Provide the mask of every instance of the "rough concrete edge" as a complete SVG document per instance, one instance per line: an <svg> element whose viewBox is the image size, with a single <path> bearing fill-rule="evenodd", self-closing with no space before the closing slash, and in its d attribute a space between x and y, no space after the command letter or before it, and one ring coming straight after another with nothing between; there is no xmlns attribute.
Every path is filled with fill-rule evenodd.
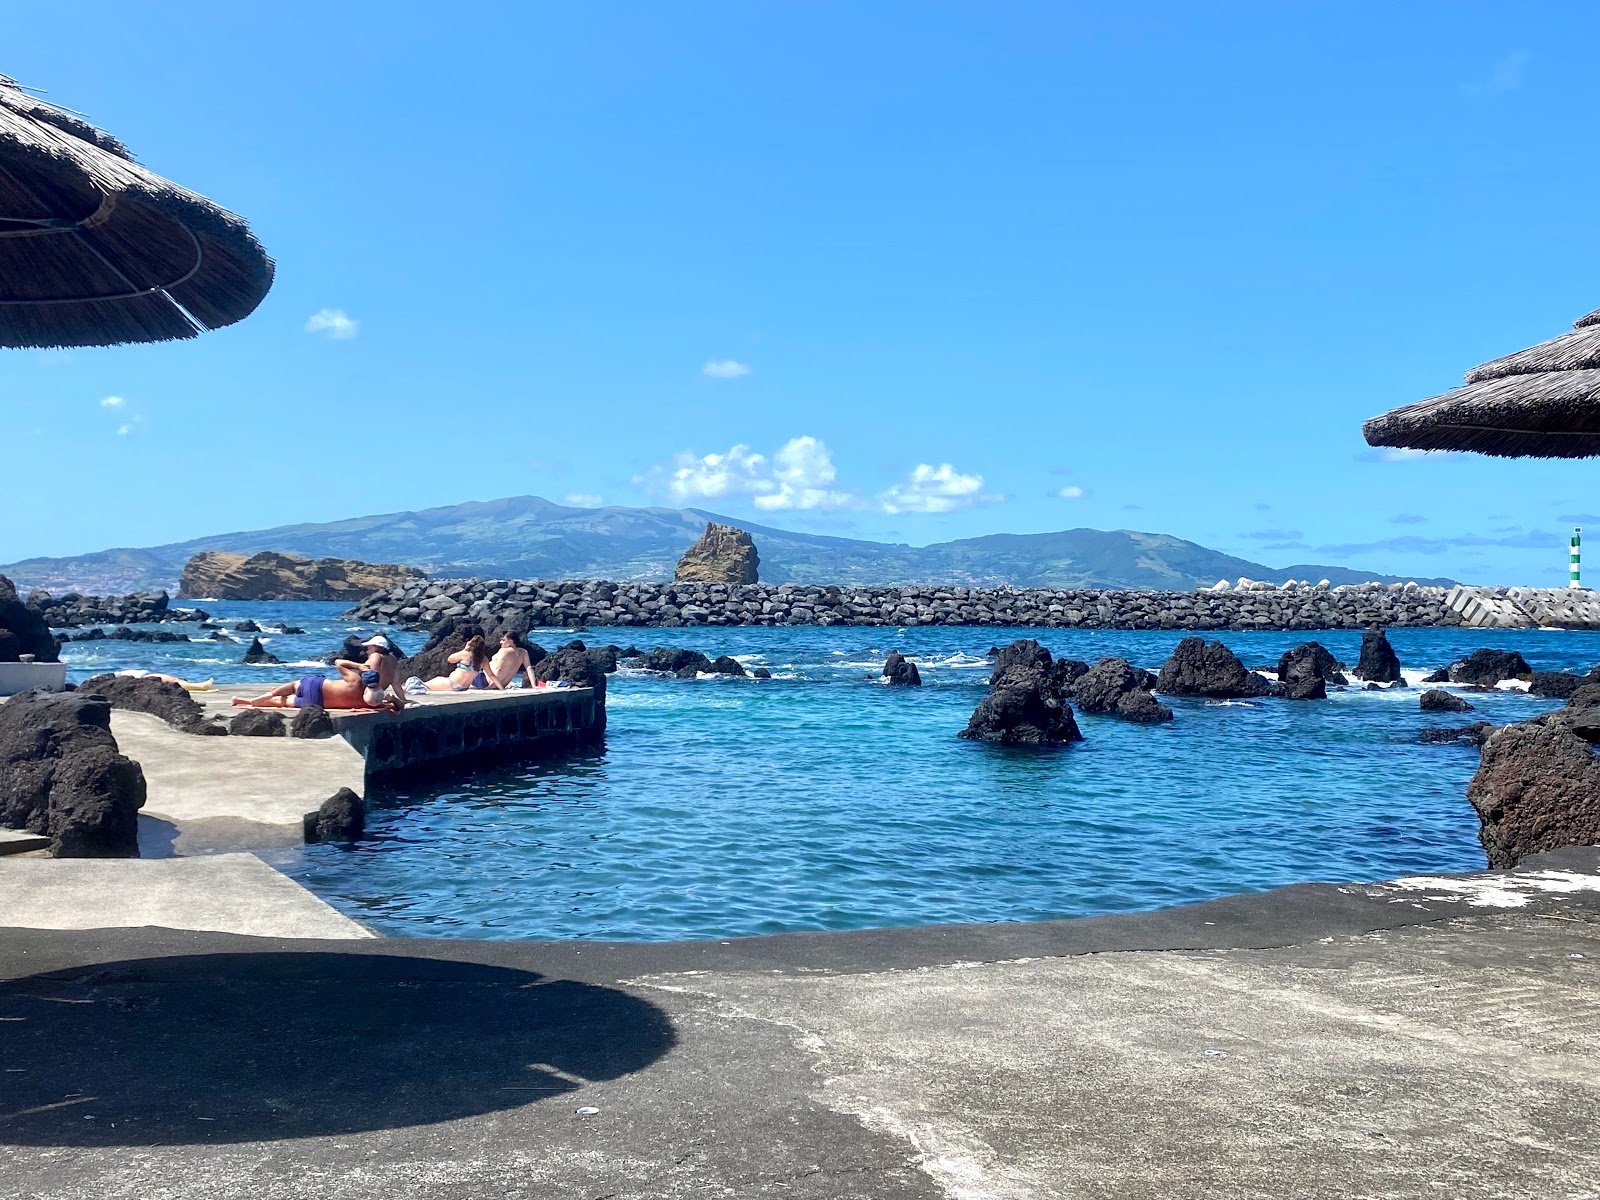
<svg viewBox="0 0 1600 1200"><path fill-rule="evenodd" d="M1468 887L1408 890L1391 883L1351 884L1300 884L1155 911L1036 922L930 926L776 935L693 942L568 942L383 937L343 940L269 938L150 927L69 931L0 928L0 979L75 969L111 960L207 953L291 953L312 950L505 965L585 982L614 983L649 975L700 971L850 974L946 965L1121 952L1266 949L1507 911L1473 906ZM1502 885L1553 871L1594 879L1594 890L1542 893L1535 882L1517 913L1540 916L1560 910L1600 922L1600 847L1585 847L1534 856L1510 872L1477 872L1426 877L1460 884L1483 880Z"/></svg>

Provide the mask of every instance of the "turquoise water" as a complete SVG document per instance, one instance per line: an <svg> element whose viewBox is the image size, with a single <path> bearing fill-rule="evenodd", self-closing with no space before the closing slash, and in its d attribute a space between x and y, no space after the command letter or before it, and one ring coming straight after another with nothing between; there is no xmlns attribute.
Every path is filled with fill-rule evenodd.
<svg viewBox="0 0 1600 1200"><path fill-rule="evenodd" d="M1058 917L1146 909L1309 880L1357 881L1484 866L1464 788L1477 763L1475 747L1417 743L1427 725L1523 719L1555 705L1514 691L1471 695L1473 714L1422 714L1415 688L1400 693L1334 692L1328 702L1214 702L1168 697L1177 720L1152 728L1079 714L1085 742L1051 751L1003 749L956 738L985 689L988 646L1033 635L1056 653L1091 660L1112 653L1156 669L1179 634L979 628L730 628L690 630L594 629L589 642L683 645L770 668L776 679L666 679L624 671L610 681L610 726L604 751L553 763L483 771L386 798L363 843L310 847L272 861L342 910L389 935L633 939L713 938L768 932ZM1485 644L1520 651L1538 669L1587 669L1600 659L1600 633L1397 630L1390 635L1406 667L1424 673ZM75 679L107 665L157 667L231 680L289 678L293 669L238 666L243 647L88 645L66 652ZM332 605L206 604L225 619L288 620L307 629L305 637L269 639L268 648L287 660L313 661L351 630ZM1268 665L1305 634L1222 633L1248 665ZM872 681L891 648L918 661L926 686L892 690ZM1360 635L1330 631L1317 639L1354 663ZM547 648L571 635L543 630L535 635Z"/></svg>

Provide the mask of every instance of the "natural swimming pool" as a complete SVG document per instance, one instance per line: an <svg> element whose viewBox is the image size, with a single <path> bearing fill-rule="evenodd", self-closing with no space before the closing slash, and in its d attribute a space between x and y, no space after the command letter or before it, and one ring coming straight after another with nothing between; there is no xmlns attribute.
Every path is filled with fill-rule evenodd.
<svg viewBox="0 0 1600 1200"><path fill-rule="evenodd" d="M1463 796L1478 759L1474 746L1419 744L1425 726L1524 719L1555 704L1510 691L1470 695L1472 714L1421 713L1415 688L1396 693L1334 692L1327 702L1211 702L1174 696L1172 724L1150 728L1079 714L1086 741L1057 750L1008 750L956 738L985 689L988 646L1033 635L1054 652L1091 661L1112 653L1156 669L1180 633L796 627L589 630L589 643L685 646L769 667L775 679L672 679L625 671L611 678L605 750L557 762L460 774L398 796L370 817L366 841L309 847L269 859L340 909L388 935L632 939L710 938L781 931L1043 918L1146 909L1308 880L1374 880L1408 873L1481 869L1476 817ZM1487 644L1521 651L1536 669L1587 669L1600 659L1600 633L1400 629L1390 635L1407 669L1425 672ZM66 648L76 678L108 665L157 666L236 679L277 678L285 669L235 666L239 647L100 644ZM332 605L206 604L224 619L288 620L308 633L268 641L279 657L308 662L351 629ZM1249 665L1267 665L1308 634L1220 633ZM916 658L926 686L891 690L873 680L891 648ZM1353 664L1359 633L1310 634ZM547 649L573 635L537 631Z"/></svg>

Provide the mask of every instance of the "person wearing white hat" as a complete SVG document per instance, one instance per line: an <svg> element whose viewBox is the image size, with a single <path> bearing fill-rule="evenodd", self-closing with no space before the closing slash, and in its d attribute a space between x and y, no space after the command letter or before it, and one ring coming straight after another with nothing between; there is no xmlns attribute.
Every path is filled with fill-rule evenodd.
<svg viewBox="0 0 1600 1200"><path fill-rule="evenodd" d="M368 707L383 707L387 701L397 710L404 707L406 700L404 688L400 686L398 676L399 651L385 635L375 634L361 644L370 651L364 664L350 664L357 667L363 690L363 697ZM342 667L344 663L334 664Z"/></svg>

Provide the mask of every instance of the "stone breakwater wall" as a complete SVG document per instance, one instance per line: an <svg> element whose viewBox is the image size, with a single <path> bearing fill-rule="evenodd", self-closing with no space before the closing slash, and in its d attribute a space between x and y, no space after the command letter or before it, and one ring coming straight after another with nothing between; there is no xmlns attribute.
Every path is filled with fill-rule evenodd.
<svg viewBox="0 0 1600 1200"><path fill-rule="evenodd" d="M129 625L137 623L203 621L210 618L203 610L191 607L172 608L167 591L113 596L88 596L70 592L57 597L41 589L34 589L26 599L27 606L42 615L51 628L71 628L97 624Z"/></svg>
<svg viewBox="0 0 1600 1200"><path fill-rule="evenodd" d="M424 629L444 618L467 618L495 625L516 614L529 624L673 627L744 625L940 625L1195 630L1304 629L1460 625L1463 619L1445 604L1446 589L1413 584L1342 586L1296 584L1283 586L1246 581L1193 592L1125 590L987 588L938 586L825 586L649 582L473 580L422 581L370 596L348 614L352 619Z"/></svg>

